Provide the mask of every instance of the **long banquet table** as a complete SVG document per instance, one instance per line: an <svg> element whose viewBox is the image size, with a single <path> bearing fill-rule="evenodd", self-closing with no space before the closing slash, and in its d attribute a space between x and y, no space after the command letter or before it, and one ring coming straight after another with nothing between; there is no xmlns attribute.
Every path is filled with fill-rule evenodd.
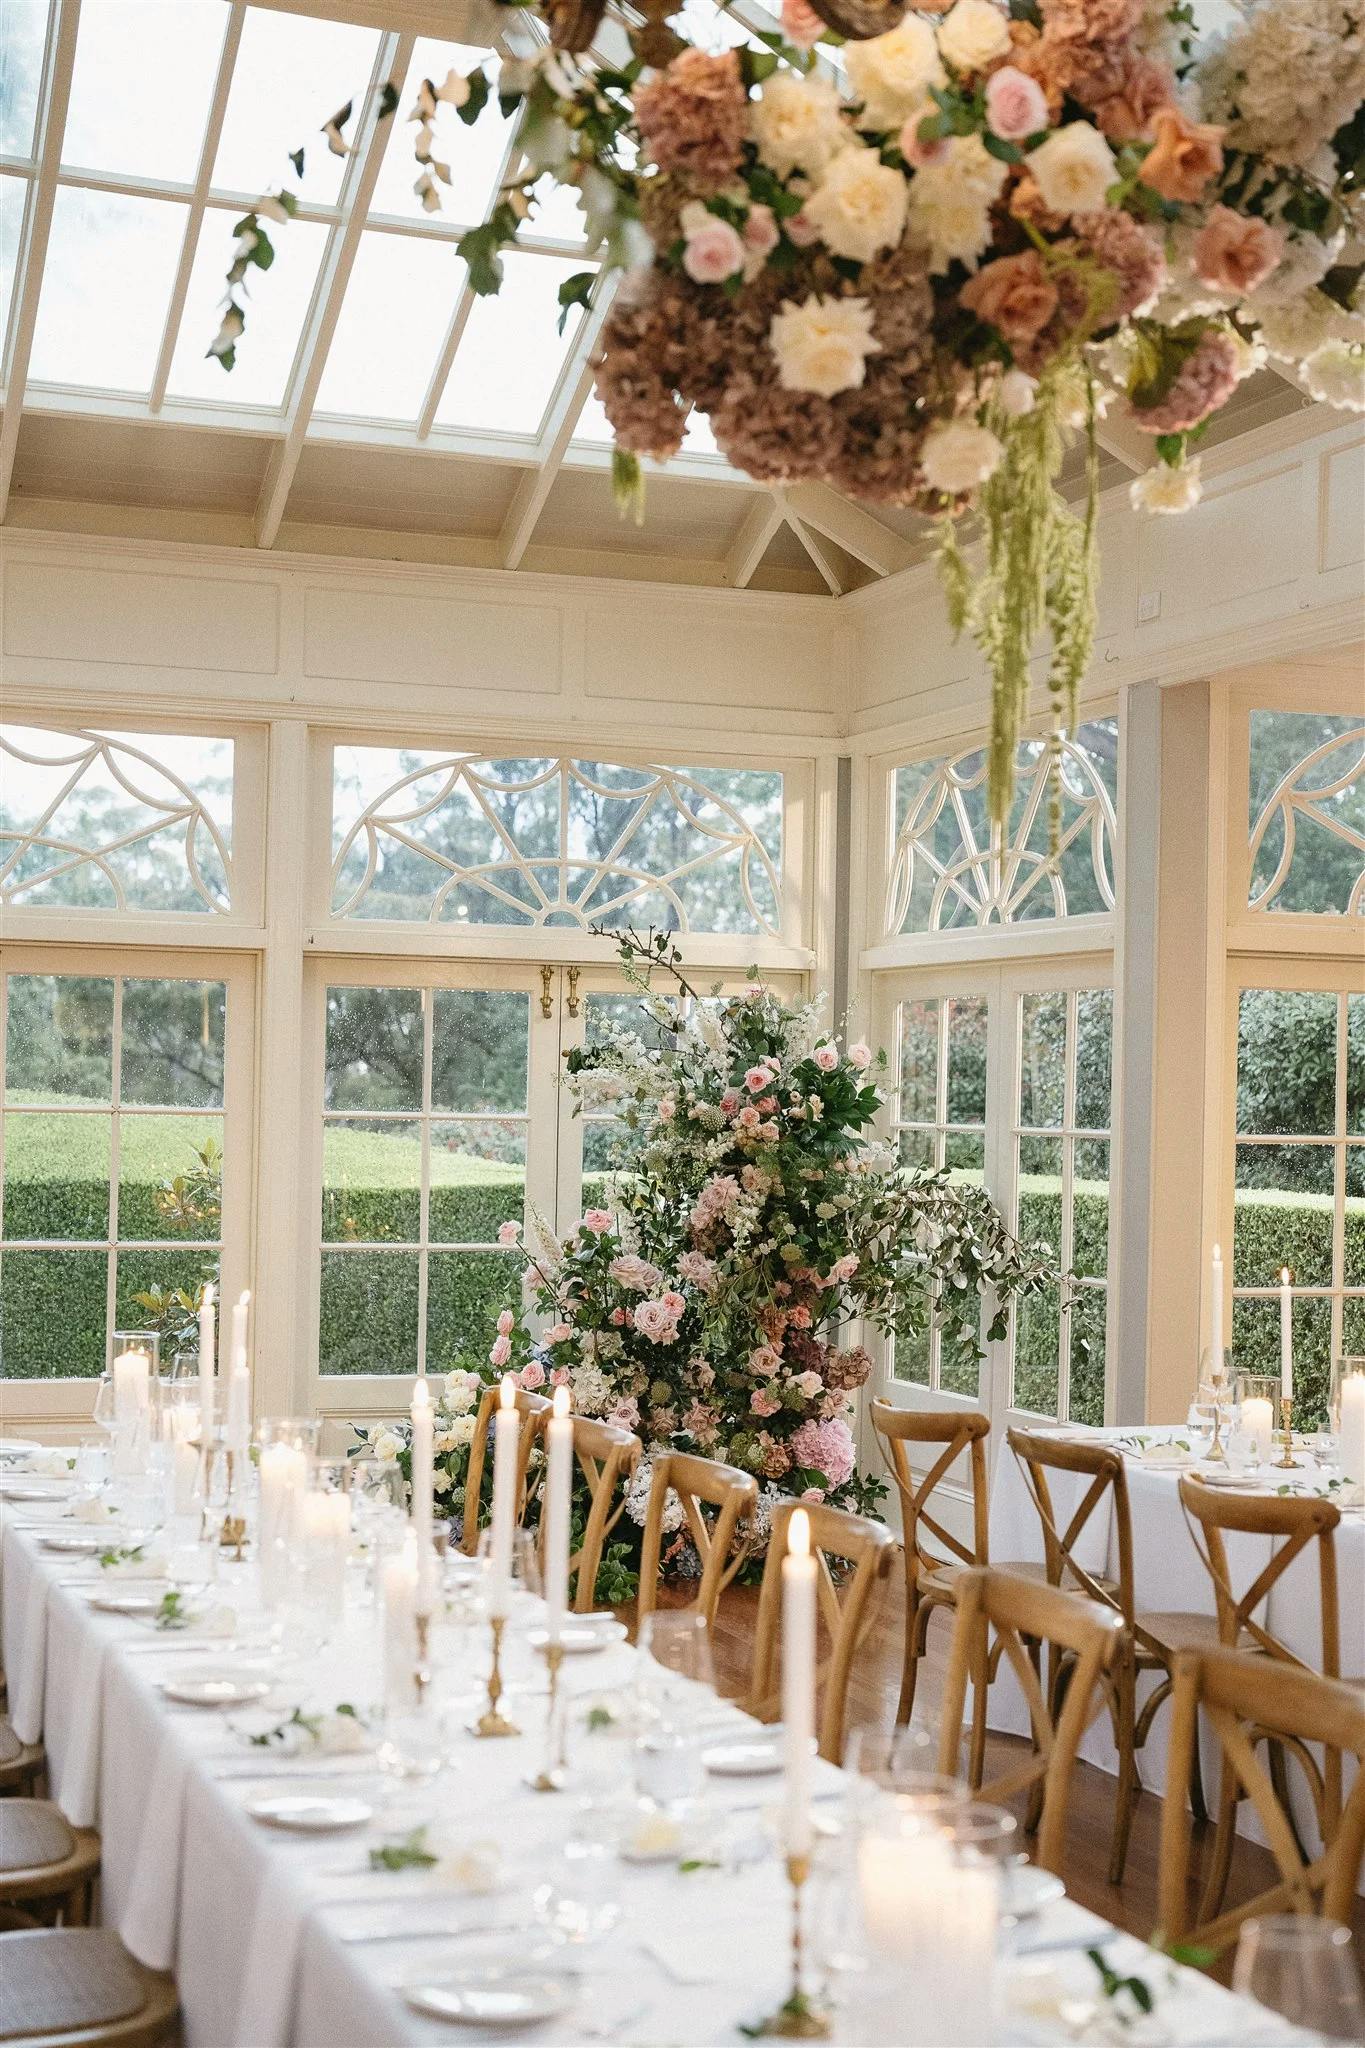
<svg viewBox="0 0 1365 2048"><path fill-rule="evenodd" d="M514 1703L527 1739L478 1743L452 1718L443 1722L450 1767L419 1788L382 1777L372 1756L329 1758L311 1765L253 1756L220 1713L171 1704L159 1687L176 1672L229 1661L226 1644L155 1633L145 1621L99 1613L88 1602L98 1565L42 1548L43 1533L72 1525L58 1501L0 1506L0 1634L17 1732L46 1742L54 1793L72 1823L97 1826L103 1841L102 1915L144 1963L176 1971L189 2048L404 2048L472 2034L416 2015L397 1987L459 1961L460 1931L506 1920L529 1931L534 1886L556 1877L574 1806L572 1794L538 1795L522 1779L538 1759L543 1700L528 1688ZM784 1994L788 1931L786 1891L775 1853L688 1873L676 1861L620 1867L621 1923L607 1939L574 1951L582 1988L571 2013L534 2031L537 2041L702 2044L729 2042ZM1094 1995L1094 1969L1080 1952L1086 1939L1107 1939L1115 1968L1170 1976L1161 2011L1170 2041L1298 2041L1298 2033L1195 1973L1167 1965L1067 1900L1041 1918L1059 1983L1069 1996ZM370 1870L367 1849L426 1818L445 1845L499 1841L509 1885L491 1898L470 1897L422 1871L391 1875ZM354 1601L332 1645L280 1677L280 1696L319 1710L373 1696L377 1663L373 1613ZM248 1797L276 1789L360 1793L376 1810L365 1830L322 1838L295 1838L261 1826L245 1812ZM717 1828L751 1832L775 1796L772 1780L711 1781ZM610 1695L635 1682L639 1653L623 1643L570 1666L575 1691ZM248 1618L255 1598L251 1567L223 1566L216 1594ZM1063 2029L1015 2014L1006 2041L1062 2041ZM822 1764L816 1794L836 1813L847 1781ZM473 1678L482 1641L467 1635L448 1646Z"/></svg>

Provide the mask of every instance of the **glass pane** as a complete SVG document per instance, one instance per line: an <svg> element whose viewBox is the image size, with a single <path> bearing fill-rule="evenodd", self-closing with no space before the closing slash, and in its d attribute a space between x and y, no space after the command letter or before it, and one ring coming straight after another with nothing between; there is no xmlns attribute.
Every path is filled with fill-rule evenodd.
<svg viewBox="0 0 1365 2048"><path fill-rule="evenodd" d="M1330 1388L1331 1304L1327 1298L1297 1298L1293 1305L1293 1327L1295 1379L1294 1421L1296 1429L1318 1427L1325 1421ZM1239 1371L1280 1376L1280 1319L1278 1299L1250 1300L1234 1299L1233 1312L1234 1367Z"/></svg>
<svg viewBox="0 0 1365 2048"><path fill-rule="evenodd" d="M953 1324L941 1328L939 1335L939 1385L941 1390L975 1399L979 1394L980 1362L975 1353L971 1339L972 1333L962 1331L959 1325Z"/></svg>
<svg viewBox="0 0 1365 2048"><path fill-rule="evenodd" d="M1107 1292L1104 1288L1083 1287L1075 1290L1072 1299L1070 1322L1070 1367L1069 1414L1071 1421L1102 1426L1104 1419L1105 1373L1105 1336Z"/></svg>
<svg viewBox="0 0 1365 2048"><path fill-rule="evenodd" d="M119 1235L121 1240L176 1238L217 1239L221 1234L222 1117L124 1115L120 1117Z"/></svg>
<svg viewBox="0 0 1365 2048"><path fill-rule="evenodd" d="M1250 722L1251 905L1270 911L1345 915L1357 908L1365 865L1361 851L1365 838L1365 722L1360 717L1279 711L1253 711Z"/></svg>
<svg viewBox="0 0 1365 2048"><path fill-rule="evenodd" d="M432 1241L493 1244L502 1221L524 1219L527 1131L521 1120L482 1120L433 1121L431 1127L431 1187L429 1201L429 1235Z"/></svg>
<svg viewBox="0 0 1365 2048"><path fill-rule="evenodd" d="M530 999L525 992L459 989L435 991L434 1003L431 1107L472 1112L520 1111L526 1108L529 1035Z"/></svg>
<svg viewBox="0 0 1365 2048"><path fill-rule="evenodd" d="M219 1107L223 1101L226 1006L226 984L210 981L124 980L121 1055L121 1098L124 1103L164 1106Z"/></svg>
<svg viewBox="0 0 1365 2048"><path fill-rule="evenodd" d="M504 254L504 280L498 295L476 299L435 417L438 424L529 435L536 434L581 316L581 309L572 309L562 337L557 334L557 294L562 281L585 268L581 259Z"/></svg>
<svg viewBox="0 0 1365 2048"><path fill-rule="evenodd" d="M0 154L29 159L32 155L43 52L50 0L8 0L0 10Z"/></svg>
<svg viewBox="0 0 1365 2048"><path fill-rule="evenodd" d="M1062 1241L1062 1143L1060 1139L1022 1138L1018 1148L1018 1233L1024 1241L1042 1240L1059 1254Z"/></svg>
<svg viewBox="0 0 1365 2048"><path fill-rule="evenodd" d="M518 1304L520 1297L520 1261L513 1255L493 1251L430 1253L428 1267L427 1366L430 1373L445 1372L458 1367L475 1368L485 1363L496 1329L496 1318L501 1309Z"/></svg>
<svg viewBox="0 0 1365 2048"><path fill-rule="evenodd" d="M586 997L585 1019L586 1023L585 1037L590 1042L609 1028L630 1033L651 1049L656 1050L672 1042L670 1034L642 1005L640 998L633 994L618 994L591 992Z"/></svg>
<svg viewBox="0 0 1365 2048"><path fill-rule="evenodd" d="M112 1117L104 1114L87 1115L37 1112L7 1114L4 1135L4 1234L7 1239L104 1239L108 1234Z"/></svg>
<svg viewBox="0 0 1365 2048"><path fill-rule="evenodd" d="M1365 1298L1358 1296L1347 1296L1343 1304L1343 1352L1348 1355L1365 1355Z"/></svg>
<svg viewBox="0 0 1365 2048"><path fill-rule="evenodd" d="M1245 1286L1278 1285L1282 1268L1289 1266L1296 1285L1330 1285L1332 1280L1332 1246L1334 1211L1334 1149L1327 1146L1241 1146L1237 1147L1234 1234L1234 1284Z"/></svg>
<svg viewBox="0 0 1365 2048"><path fill-rule="evenodd" d="M1365 995L1352 994L1347 997L1347 1067L1346 1090L1346 1130L1351 1133L1365 1134Z"/></svg>
<svg viewBox="0 0 1365 2048"><path fill-rule="evenodd" d="M938 1051L941 1005L937 998L905 1002L900 1005L900 1092L897 1114L900 1121L930 1123L938 1118Z"/></svg>
<svg viewBox="0 0 1365 2048"><path fill-rule="evenodd" d="M437 108L431 154L451 169L451 184L440 186L442 213L466 227L484 221L508 140L510 124L501 117L495 94L472 125L461 122L455 109L443 102ZM371 203L371 213L416 218L425 212L414 188L420 170L413 155L417 129L406 117L415 101L421 81L428 78L440 85L452 68L466 75L478 65L496 79L497 59L479 48L423 38L417 43Z"/></svg>
<svg viewBox="0 0 1365 2048"><path fill-rule="evenodd" d="M153 1248L120 1251L117 1257L115 1327L122 1330L155 1327L174 1329L188 1314L184 1304L165 1300L182 1292L193 1306L206 1282L220 1283L218 1250L158 1246ZM166 1364L174 1345L163 1337L162 1362ZM163 1322L163 1314L168 1305L171 1315Z"/></svg>
<svg viewBox="0 0 1365 2048"><path fill-rule="evenodd" d="M4 349L8 326L27 188L24 182L14 177L0 177L0 353ZM0 13L0 35L3 35L3 15ZM0 84L0 104L3 100L3 86Z"/></svg>
<svg viewBox="0 0 1365 2048"><path fill-rule="evenodd" d="M1059 1289L1052 1287L1021 1302L1016 1312L1012 1406L1053 1417L1057 1414L1059 1381L1060 1309Z"/></svg>
<svg viewBox="0 0 1365 2048"><path fill-rule="evenodd" d="M464 281L465 267L450 242L367 231L363 234L320 385L317 408L322 413L416 421ZM393 140L410 144L411 131Z"/></svg>
<svg viewBox="0 0 1365 2048"><path fill-rule="evenodd" d="M322 1236L333 1241L417 1243L420 1237L421 1144L419 1123L407 1120L356 1121L326 1122L323 1133Z"/></svg>
<svg viewBox="0 0 1365 2048"><path fill-rule="evenodd" d="M249 6L213 176L214 187L253 197L286 184L308 199L328 204L337 197L346 160L330 154L320 130L350 100L358 112L379 42L376 31ZM305 147L305 168L302 180L293 179L286 153ZM345 132L354 140L354 121Z"/></svg>
<svg viewBox="0 0 1365 2048"><path fill-rule="evenodd" d="M101 0L82 9L62 155L63 165L189 183L195 178L229 10L219 0ZM128 118L154 80L154 96L140 118Z"/></svg>
<svg viewBox="0 0 1365 2048"><path fill-rule="evenodd" d="M66 1102L106 1104L112 1101L113 980L66 975L10 975L7 981L7 1015L5 1089L8 1102Z"/></svg>
<svg viewBox="0 0 1365 2048"><path fill-rule="evenodd" d="M1333 993L1270 989L1246 989L1240 994L1239 1011L1237 1129L1242 1132L1270 1135L1332 1134L1336 1121L1336 1056L1337 996Z"/></svg>
<svg viewBox="0 0 1365 2048"><path fill-rule="evenodd" d="M1345 1159L1344 1285L1365 1285L1365 1147L1353 1146L1347 1148Z"/></svg>
<svg viewBox="0 0 1365 2048"><path fill-rule="evenodd" d="M986 1108L987 1003L984 997L953 998L949 1008L947 1095L947 1122L984 1124Z"/></svg>
<svg viewBox="0 0 1365 2048"><path fill-rule="evenodd" d="M422 1103L423 1027L424 1000L421 988L331 987L327 993L324 1103L328 1109L421 1109Z"/></svg>
<svg viewBox="0 0 1365 2048"><path fill-rule="evenodd" d="M31 380L142 394L148 392L155 367L188 216L187 208L179 203L61 186L57 192L30 364Z"/></svg>
<svg viewBox="0 0 1365 2048"><path fill-rule="evenodd" d="M898 1154L900 1164L907 1167L933 1167L937 1162L937 1136L933 1130L916 1130L906 1129L898 1133Z"/></svg>
<svg viewBox="0 0 1365 2048"><path fill-rule="evenodd" d="M984 1136L951 1132L944 1135L944 1164L950 1169L953 1180L981 1185L984 1178Z"/></svg>
<svg viewBox="0 0 1365 2048"><path fill-rule="evenodd" d="M1021 1070L1019 1123L1024 1126L1060 1127L1064 1113L1067 998L1062 991L1027 994L1021 1000Z"/></svg>
<svg viewBox="0 0 1365 2048"><path fill-rule="evenodd" d="M1104 1130L1109 1128L1111 1091L1112 1019L1112 991L1106 990L1080 990L1077 999L1077 1034L1075 1123L1078 1128Z"/></svg>
<svg viewBox="0 0 1365 2048"><path fill-rule="evenodd" d="M1103 1278L1108 1269L1109 1146L1107 1142L1095 1140L1076 1141L1073 1160L1072 1223L1073 1233L1072 1266L1076 1273Z"/></svg>
<svg viewBox="0 0 1365 2048"><path fill-rule="evenodd" d="M914 1384L929 1386L931 1382L930 1359L931 1341L928 1329L914 1335L899 1336L893 1341L892 1374L894 1378Z"/></svg>
<svg viewBox="0 0 1365 2048"><path fill-rule="evenodd" d="M316 222L294 221L286 229L269 228L278 258L268 270L251 269L248 323L230 374L206 352L221 319L225 275L230 263L238 211L209 208L201 228L167 386L169 396L212 400L228 404L274 407L282 405L329 229Z"/></svg>
<svg viewBox="0 0 1365 2048"><path fill-rule="evenodd" d="M0 1261L0 1379L53 1379L98 1377L105 1365L107 1255L101 1251L18 1251L6 1249Z"/></svg>
<svg viewBox="0 0 1365 2048"><path fill-rule="evenodd" d="M417 1370L419 1252L332 1251L321 1254L319 1369L322 1374L409 1375Z"/></svg>

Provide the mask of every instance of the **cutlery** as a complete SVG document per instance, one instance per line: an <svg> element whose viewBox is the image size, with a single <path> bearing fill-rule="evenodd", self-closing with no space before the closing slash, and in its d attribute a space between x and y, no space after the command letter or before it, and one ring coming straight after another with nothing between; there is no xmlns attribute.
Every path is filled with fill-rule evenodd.
<svg viewBox="0 0 1365 2048"><path fill-rule="evenodd" d="M356 1768L333 1767L308 1764L289 1766L287 1759L276 1759L273 1763L233 1766L213 1771L214 1779L220 1782L288 1780L292 1778L326 1780L346 1780L361 1782L380 1776L378 1767Z"/></svg>
<svg viewBox="0 0 1365 2048"><path fill-rule="evenodd" d="M1016 1946L1012 1951L1013 1959L1022 1959L1047 1954L1104 1949L1120 1936L1122 1930L1115 1927L1104 1927L1092 1933L1077 1933L1035 1941Z"/></svg>
<svg viewBox="0 0 1365 2048"><path fill-rule="evenodd" d="M379 1944L469 1935L498 1934L521 1931L521 1923L507 1919L497 1921L444 1923L381 1930L376 1932L350 1931L342 1933L339 1938L345 1945ZM352 1906L363 1907L368 1901L347 1901L344 1908L339 1901L333 1910L343 1910Z"/></svg>

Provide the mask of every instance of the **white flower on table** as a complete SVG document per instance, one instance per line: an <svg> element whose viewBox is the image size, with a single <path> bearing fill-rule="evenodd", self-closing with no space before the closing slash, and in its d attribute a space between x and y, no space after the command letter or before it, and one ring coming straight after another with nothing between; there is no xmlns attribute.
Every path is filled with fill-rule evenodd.
<svg viewBox="0 0 1365 2048"><path fill-rule="evenodd" d="M396 1461L402 1446L400 1440L394 1432L388 1429L381 1429L373 1439L372 1448L375 1456L381 1462L387 1463Z"/></svg>

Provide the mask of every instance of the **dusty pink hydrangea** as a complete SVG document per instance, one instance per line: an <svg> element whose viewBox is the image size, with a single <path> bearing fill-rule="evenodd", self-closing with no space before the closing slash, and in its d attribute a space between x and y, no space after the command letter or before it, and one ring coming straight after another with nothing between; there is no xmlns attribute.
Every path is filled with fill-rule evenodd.
<svg viewBox="0 0 1365 2048"><path fill-rule="evenodd" d="M872 1361L869 1353L861 1346L845 1351L830 1349L825 1364L825 1381L830 1388L851 1391L864 1385L872 1373Z"/></svg>
<svg viewBox="0 0 1365 2048"><path fill-rule="evenodd" d="M790 1439L790 1449L794 1463L821 1472L832 1489L843 1485L852 1475L856 1462L854 1441L846 1422L839 1419L819 1421L808 1419L799 1426Z"/></svg>
<svg viewBox="0 0 1365 2048"><path fill-rule="evenodd" d="M1114 305L1106 310L1105 324L1128 317L1160 290L1168 271L1160 239L1120 209L1108 208L1074 218L1074 225L1084 249L1117 280L1118 298Z"/></svg>
<svg viewBox="0 0 1365 2048"><path fill-rule="evenodd" d="M1150 407L1131 406L1131 418L1141 430L1154 434L1188 432L1221 408L1239 382L1240 363L1237 348L1231 337L1214 328L1206 331L1180 370L1163 400Z"/></svg>
<svg viewBox="0 0 1365 2048"><path fill-rule="evenodd" d="M715 56L693 47L676 56L660 76L638 87L635 94L636 115L646 153L662 172L684 174L697 191L719 191L739 169L746 128L747 100L736 54L730 50Z"/></svg>

